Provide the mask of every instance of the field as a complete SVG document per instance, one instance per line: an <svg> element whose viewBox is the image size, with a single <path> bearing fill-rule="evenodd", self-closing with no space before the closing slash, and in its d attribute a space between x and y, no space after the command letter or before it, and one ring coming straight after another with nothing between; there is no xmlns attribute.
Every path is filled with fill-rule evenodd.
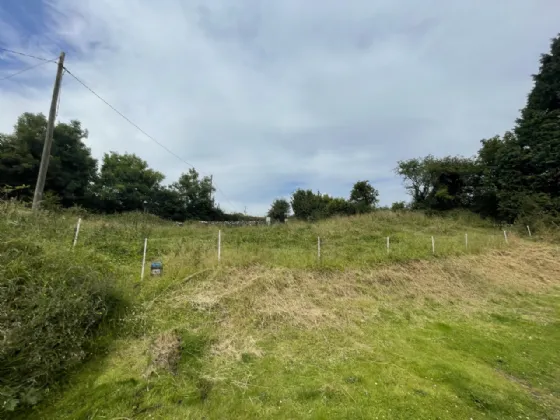
<svg viewBox="0 0 560 420"><path fill-rule="evenodd" d="M31 411L21 413L20 418L55 419L227 419L231 418L390 419L527 419L560 419L560 251L550 238L537 231L530 237L525 229L508 228L507 243L501 228L467 215L440 218L411 213L379 212L362 217L334 219L314 224L291 222L286 225L247 227L223 227L186 224L181 227L143 215L101 217L83 216L76 248L71 247L78 214L43 214L35 218L17 207L3 208L0 241L19 240L43 244L53 258L66 258L69 265L97 258L116 276L114 287L127 305L102 326L89 360ZM164 263L164 276L150 277L148 263L157 259ZM140 282L143 241L148 238L146 277ZM221 260L217 256L218 228L221 232Z"/></svg>

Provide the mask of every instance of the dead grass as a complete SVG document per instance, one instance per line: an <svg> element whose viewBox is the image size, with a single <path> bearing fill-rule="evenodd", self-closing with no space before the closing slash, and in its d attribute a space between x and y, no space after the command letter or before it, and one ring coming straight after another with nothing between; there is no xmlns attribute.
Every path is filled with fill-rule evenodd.
<svg viewBox="0 0 560 420"><path fill-rule="evenodd" d="M144 375L145 377L149 377L151 375L160 371L165 371L175 373L179 362L181 358L181 337L174 331L167 331L157 336L150 347L150 363Z"/></svg>
<svg viewBox="0 0 560 420"><path fill-rule="evenodd" d="M508 250L493 251L483 255L467 255L457 258L387 265L368 270L322 271L255 266L242 269L226 267L215 272L208 278L186 284L160 302L171 311L188 307L213 315L216 323L217 340L212 349L215 355L238 359L245 353L261 355L262 351L258 346L258 337L288 326L304 330L326 328L342 329L351 328L364 322L374 320L390 311L402 317L407 312L428 307L451 307L454 313L468 316L472 311L482 312L487 304L506 297L510 299L517 294L540 293L560 284L560 260L553 245L520 243Z"/></svg>

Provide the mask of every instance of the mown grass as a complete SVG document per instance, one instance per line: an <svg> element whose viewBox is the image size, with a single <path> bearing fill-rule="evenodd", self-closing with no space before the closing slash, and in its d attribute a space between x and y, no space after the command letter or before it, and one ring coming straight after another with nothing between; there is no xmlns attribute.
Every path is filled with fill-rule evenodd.
<svg viewBox="0 0 560 420"><path fill-rule="evenodd" d="M106 218L84 217L78 245L82 252L105 257L122 271L117 286L131 302L131 308L100 338L104 349L70 377L61 390L32 411L21 414L22 418L52 419L179 418L350 418L355 419L560 418L560 255L555 247L538 238L511 234L506 245L502 230L475 218L434 218L416 214L377 213L371 216L327 221L311 225L294 223L287 226L222 228L222 261L217 264L217 227L194 224L179 227L136 215ZM176 331L182 339L182 356L176 373L146 374L150 361L150 345L162 332ZM76 217L55 218L40 228L37 221L19 231L56 246L70 244ZM161 259L164 263L164 277L139 279L143 237L149 237L148 260ZM322 238L321 261L317 259L317 235ZM387 253L385 236L391 236L391 251ZM432 256L431 235L436 239L436 254ZM469 234L469 247L465 248L464 233Z"/></svg>

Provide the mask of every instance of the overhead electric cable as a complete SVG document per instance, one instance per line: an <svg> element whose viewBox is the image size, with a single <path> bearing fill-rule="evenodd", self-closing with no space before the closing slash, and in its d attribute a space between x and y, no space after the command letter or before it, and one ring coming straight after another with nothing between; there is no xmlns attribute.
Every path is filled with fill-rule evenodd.
<svg viewBox="0 0 560 420"><path fill-rule="evenodd" d="M88 90L95 96L109 107L121 117L149 139L158 145L176 158L183 163L190 167L195 168L194 165L188 162L178 155L171 150L148 133L127 117L97 93L84 82L65 67L64 70L79 83ZM214 184L216 190L220 192L227 202L232 206L235 211L237 211L237 209L224 193L218 186Z"/></svg>

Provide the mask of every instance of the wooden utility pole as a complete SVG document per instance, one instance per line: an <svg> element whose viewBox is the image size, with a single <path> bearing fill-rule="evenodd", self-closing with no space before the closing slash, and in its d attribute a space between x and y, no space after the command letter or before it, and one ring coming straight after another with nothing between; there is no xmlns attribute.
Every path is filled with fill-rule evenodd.
<svg viewBox="0 0 560 420"><path fill-rule="evenodd" d="M65 53L61 52L58 62L58 66L49 113L48 121L42 156L36 185L34 195L32 206L33 211L37 211L39 208L43 197L43 193L50 157L56 115L57 109L57 105L64 66Z"/></svg>

